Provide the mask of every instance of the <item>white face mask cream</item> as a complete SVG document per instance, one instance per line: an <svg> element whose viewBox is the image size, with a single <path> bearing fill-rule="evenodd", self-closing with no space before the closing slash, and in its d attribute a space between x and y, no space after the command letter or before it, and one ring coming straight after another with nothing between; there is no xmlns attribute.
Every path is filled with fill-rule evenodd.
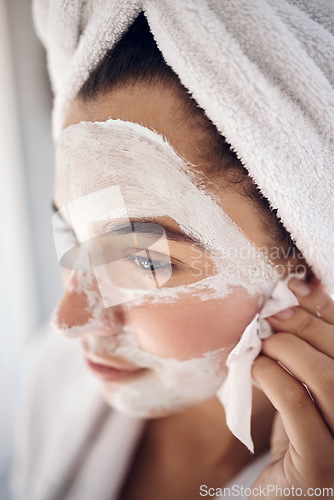
<svg viewBox="0 0 334 500"><path fill-rule="evenodd" d="M129 218L140 219L167 217L175 221L185 234L197 240L210 255L217 270L213 279L209 276L209 282L196 283L194 287L201 290L206 289L207 295L221 297L225 296L232 287L243 287L250 294L267 293L276 277L272 266L220 207L216 199L202 187L203 182L175 152L171 146L158 134L137 124L118 120L109 120L105 122L80 123L64 130L58 142L56 155L57 175L56 193L60 193L59 199L62 206L75 202L77 208L72 211L72 225L81 242L108 231L108 223L111 230L113 221L129 222ZM187 290L173 286L168 295L164 289L161 297L164 302ZM154 297L159 300L159 290Z"/></svg>
<svg viewBox="0 0 334 500"><path fill-rule="evenodd" d="M159 134L137 124L118 120L109 120L105 122L81 123L69 127L62 132L56 149L56 200L64 217L73 229L71 247L77 246L82 254L73 261L73 276L68 285L69 292L83 296L88 319L84 324L74 321L64 322L56 309L53 319L55 328L71 336L82 336L89 350L96 353L101 349L114 357L120 356L149 371L139 379L122 385L104 385L105 398L118 408L130 414L144 416L153 412L181 409L214 395L226 375L223 365L233 345L225 345L220 349L210 350L193 359L163 359L148 353L138 344L135 331L125 325L120 334L101 337L93 335L94 330L106 328L102 320L105 308L121 304L122 308L129 311L152 304L176 304L185 296L194 296L202 301L223 300L240 289L252 297L266 299L278 280L274 267L221 208L218 200L204 188L204 182ZM158 224L167 217L188 239L195 240L202 249L202 254L212 265L208 273L201 272L193 279L184 278L173 281L171 262L173 254L167 231L155 232L155 239L129 251L124 259L126 245L117 243L121 224L122 239L128 227L137 239L142 235L142 226L136 232L131 225L145 221L149 224ZM156 272L148 285L133 277L129 285L122 271L133 256L144 266L146 254L149 272L151 255L155 252L165 255L165 267L160 278ZM100 245L94 246L99 237L111 234L116 250L111 262L106 259ZM66 258L65 252L59 251L59 259ZM86 247L81 243L94 241Z"/></svg>
<svg viewBox="0 0 334 500"><path fill-rule="evenodd" d="M230 349L221 349L207 353L200 357L182 361L174 359L163 359L146 352L139 346L134 332L125 326L119 334L102 338L97 342L95 337L88 335L84 341L85 348L94 355L102 355L106 352L112 353L113 357L126 360L139 367L147 368L147 372L136 379L125 383L119 384L104 382L103 389L104 397L109 404L120 411L131 416L142 417L160 416L176 412L200 402L213 396L218 389L226 375L225 361Z"/></svg>

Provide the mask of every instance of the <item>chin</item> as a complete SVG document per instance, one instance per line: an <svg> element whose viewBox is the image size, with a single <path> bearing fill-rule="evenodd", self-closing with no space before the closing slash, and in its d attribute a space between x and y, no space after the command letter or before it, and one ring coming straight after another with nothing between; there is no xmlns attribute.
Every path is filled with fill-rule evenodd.
<svg viewBox="0 0 334 500"><path fill-rule="evenodd" d="M198 360L193 367L194 361L190 361L170 363L173 367L152 369L137 378L115 382L103 381L100 386L102 395L107 404L119 412L131 417L147 419L160 418L179 413L199 404L206 400L215 396L217 391L225 377L224 373L217 372L217 365L204 359L205 371L201 369L203 361L198 368ZM177 364L176 370L174 364Z"/></svg>
<svg viewBox="0 0 334 500"><path fill-rule="evenodd" d="M101 393L104 400L109 406L120 413L132 418L151 419L156 419L165 417L180 413L191 407L194 403L190 403L176 404L169 401L164 404L155 405L153 401L148 402L142 400L146 398L127 397L120 393L117 388L113 390L109 387L102 387Z"/></svg>

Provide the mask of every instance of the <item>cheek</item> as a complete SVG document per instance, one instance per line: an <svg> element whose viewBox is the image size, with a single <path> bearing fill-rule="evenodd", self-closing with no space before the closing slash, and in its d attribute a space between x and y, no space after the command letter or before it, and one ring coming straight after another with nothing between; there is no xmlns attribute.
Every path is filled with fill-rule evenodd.
<svg viewBox="0 0 334 500"><path fill-rule="evenodd" d="M201 356L205 353L227 347L231 350L239 340L243 332L260 308L259 297L249 296L244 290L235 292L223 299L202 300L198 297L190 296L185 297L172 304L158 304L135 308L127 312L127 324L136 332L136 336L141 348L150 353L161 358L171 358L183 360Z"/></svg>

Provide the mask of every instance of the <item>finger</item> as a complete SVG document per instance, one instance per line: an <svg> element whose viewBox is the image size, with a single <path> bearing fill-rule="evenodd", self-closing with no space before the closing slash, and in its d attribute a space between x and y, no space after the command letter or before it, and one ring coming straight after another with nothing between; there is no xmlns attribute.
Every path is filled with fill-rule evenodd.
<svg viewBox="0 0 334 500"><path fill-rule="evenodd" d="M329 356L334 358L334 326L314 316L299 306L281 312L274 316L266 318L274 329L276 331L292 333L307 342L316 349ZM290 311L291 315L286 319L284 317L287 311Z"/></svg>
<svg viewBox="0 0 334 500"><path fill-rule="evenodd" d="M298 299L300 306L312 314L333 325L334 325L334 302L330 296L323 290L321 284L307 283L294 278L290 278L288 285L291 291L295 294Z"/></svg>
<svg viewBox="0 0 334 500"><path fill-rule="evenodd" d="M277 412L274 419L273 423L272 432L270 443L271 455L273 463L274 462L280 459L284 456L286 452L289 447L289 439L286 433L282 420L281 416L279 412Z"/></svg>
<svg viewBox="0 0 334 500"><path fill-rule="evenodd" d="M255 361L253 365L252 372L254 379L258 382L273 405L281 414L282 421L290 442L298 455L306 458L315 459L322 463L330 444L333 440L332 436L329 430L307 392L304 386L290 375L286 370L273 360L264 355L260 355Z"/></svg>
<svg viewBox="0 0 334 500"><path fill-rule="evenodd" d="M293 335L286 333L277 333L264 341L262 345L262 352L271 358L281 363L301 382L307 385L323 418L327 424L330 430L334 433L334 402L333 398L334 390L334 360L315 349L306 342Z"/></svg>

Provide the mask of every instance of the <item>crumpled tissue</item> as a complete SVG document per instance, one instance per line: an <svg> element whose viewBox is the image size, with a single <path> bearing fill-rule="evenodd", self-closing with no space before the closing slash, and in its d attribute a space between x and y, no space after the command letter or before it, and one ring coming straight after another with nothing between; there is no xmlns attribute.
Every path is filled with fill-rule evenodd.
<svg viewBox="0 0 334 500"><path fill-rule="evenodd" d="M226 416L226 423L233 434L254 454L254 446L251 434L252 388L253 381L251 374L252 365L261 350L262 340L269 337L273 332L268 322L264 319L273 315L287 308L298 305L298 301L294 294L289 289L287 284L291 276L287 278L279 281L275 287L259 313L257 313L242 335L240 340L228 356L226 363L228 370L227 376L221 387L217 391L216 395L224 407Z"/></svg>

